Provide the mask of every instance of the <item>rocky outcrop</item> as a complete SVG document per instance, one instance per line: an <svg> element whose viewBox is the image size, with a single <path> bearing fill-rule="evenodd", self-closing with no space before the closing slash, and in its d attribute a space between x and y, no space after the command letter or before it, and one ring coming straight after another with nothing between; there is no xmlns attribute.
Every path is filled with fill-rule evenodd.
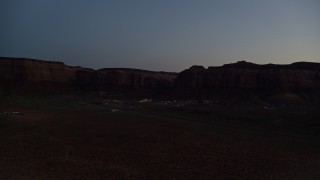
<svg viewBox="0 0 320 180"><path fill-rule="evenodd" d="M274 64L260 65L259 65L242 61L239 62L218 67L210 67L206 69L202 67L196 67L194 66L180 73L175 80L179 94L188 98L195 97L212 97L218 95L221 97L232 97L241 95L244 96L254 96L265 99L297 101L320 101L320 63L299 62L288 65L272 65ZM180 90L184 88L184 92Z"/></svg>
<svg viewBox="0 0 320 180"><path fill-rule="evenodd" d="M177 73L156 72L134 69L114 68L95 70L87 68L68 66L61 62L44 61L21 58L0 58L0 91L5 92L18 92L22 93L31 92L70 92L101 91L113 89L117 88L117 91L123 91L135 89L159 90L172 88L174 84L174 80Z"/></svg>
<svg viewBox="0 0 320 180"><path fill-rule="evenodd" d="M45 89L64 90L71 88L73 86L72 83L75 79L75 69L71 68L60 62L42 61L30 59L18 58L0 58L0 90L7 92L27 92L40 91Z"/></svg>
<svg viewBox="0 0 320 180"><path fill-rule="evenodd" d="M41 93L48 92L63 93L68 92L73 93L99 91L113 92L122 93L123 97L159 96L157 97L178 99L181 98L192 99L196 98L217 99L228 101L230 99L238 101L247 101L248 99L277 101L281 102L285 101L300 102L320 102L320 63L299 62L288 65L276 65L272 64L260 65L243 61L231 64L227 64L220 67L213 67L205 68L201 66L193 66L179 73L155 72L143 70L123 68L107 68L96 70L85 68L68 66L61 62L42 61L38 60L19 58L0 58L0 93Z"/></svg>
<svg viewBox="0 0 320 180"><path fill-rule="evenodd" d="M141 70L136 69L118 68L107 68L94 71L89 71L83 70L77 71L76 77L76 81L82 86L93 84L102 88L116 87L133 88L144 88L148 89L167 88L172 88L174 84L174 80L176 76L176 73L156 72Z"/></svg>

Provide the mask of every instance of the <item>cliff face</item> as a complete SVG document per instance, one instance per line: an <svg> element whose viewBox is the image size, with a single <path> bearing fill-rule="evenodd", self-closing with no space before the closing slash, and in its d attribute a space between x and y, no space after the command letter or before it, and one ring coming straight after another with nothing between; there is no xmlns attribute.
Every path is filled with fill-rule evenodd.
<svg viewBox="0 0 320 180"><path fill-rule="evenodd" d="M13 92L41 92L45 91L60 92L69 92L90 91L107 90L116 88L121 91L132 89L163 89L172 88L176 74L174 73L156 72L132 69L106 69L96 70L85 68L68 66L63 63L59 62L42 61L38 60L17 58L0 58L0 91Z"/></svg>
<svg viewBox="0 0 320 180"><path fill-rule="evenodd" d="M172 88L174 84L174 80L176 76L176 73L156 72L134 69L116 68L108 68L102 69L95 71L87 71L81 70L76 72L76 82L82 87L95 84L98 88L104 88L121 87L125 88L148 89L157 89Z"/></svg>
<svg viewBox="0 0 320 180"><path fill-rule="evenodd" d="M75 70L67 66L60 62L41 61L29 59L25 59L19 58L20 59L6 58L0 58L0 90L5 91L13 91L18 92L31 91L35 91L46 88L53 88L51 89L59 88L68 89L73 85L69 82L73 82L75 78Z"/></svg>
<svg viewBox="0 0 320 180"><path fill-rule="evenodd" d="M319 101L320 93L320 63L314 63L300 62L287 65L274 65L270 64L266 65L259 65L242 61L237 63L224 65L220 67L198 68L192 67L182 72L177 76L176 83L178 90L185 89L185 96L190 98L191 96L196 97L199 95L204 97L213 96L218 94L226 97L230 97L241 94L244 96L248 96L252 95L264 98L274 99L279 101L284 100L300 101L307 100L314 101Z"/></svg>
<svg viewBox="0 0 320 180"><path fill-rule="evenodd" d="M238 100L257 99L277 101L312 102L320 102L320 63L299 62L288 65L275 65L271 64L263 65L259 65L243 61L236 63L224 65L220 67L213 67L205 68L201 66L194 66L178 74L174 73L156 72L142 70L122 68L108 68L97 70L79 67L72 67L59 62L42 61L29 59L15 58L0 58L0 92L27 93L33 93L54 92L58 93L71 92L85 92L100 91L121 92L125 97L133 96L140 97L146 95L156 95L162 97L170 97L175 99L184 98L188 99L193 98L220 99L224 100L233 99Z"/></svg>

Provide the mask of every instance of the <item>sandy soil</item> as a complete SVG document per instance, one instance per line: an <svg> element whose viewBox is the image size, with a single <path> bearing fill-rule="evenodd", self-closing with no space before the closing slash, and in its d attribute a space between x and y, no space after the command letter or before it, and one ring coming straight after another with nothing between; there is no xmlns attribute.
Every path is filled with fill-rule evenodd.
<svg viewBox="0 0 320 180"><path fill-rule="evenodd" d="M204 123L196 119L192 121L183 119L137 112L129 112L121 111L113 113L108 111L48 111L19 108L19 111L25 112L25 115L0 119L0 179L320 179L320 147L318 142L286 136L260 133L244 129L213 124Z"/></svg>

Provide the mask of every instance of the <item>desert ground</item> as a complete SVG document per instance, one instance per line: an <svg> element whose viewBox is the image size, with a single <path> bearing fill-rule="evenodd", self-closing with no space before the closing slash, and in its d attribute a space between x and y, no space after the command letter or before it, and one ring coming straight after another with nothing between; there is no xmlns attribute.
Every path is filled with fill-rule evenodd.
<svg viewBox="0 0 320 180"><path fill-rule="evenodd" d="M0 179L177 179L320 179L320 107L313 105L224 105L217 102L177 101L164 101L112 100L95 97L55 96L46 97L18 96L3 96L0 102L0 110L2 114L0 118ZM16 115L8 112L18 112Z"/></svg>

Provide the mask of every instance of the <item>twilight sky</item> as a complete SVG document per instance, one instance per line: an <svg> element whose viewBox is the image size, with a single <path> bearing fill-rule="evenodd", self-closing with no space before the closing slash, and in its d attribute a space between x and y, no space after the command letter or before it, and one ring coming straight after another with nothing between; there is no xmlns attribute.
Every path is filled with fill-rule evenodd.
<svg viewBox="0 0 320 180"><path fill-rule="evenodd" d="M19 57L24 57L48 60L62 61L69 65L78 65L97 69L105 67L126 67L153 70L174 71L178 72L195 64L207 66L216 66L241 60L262 64L270 63L285 64L297 61L307 61L320 62L320 0L156 0L0 0L0 56Z"/></svg>

